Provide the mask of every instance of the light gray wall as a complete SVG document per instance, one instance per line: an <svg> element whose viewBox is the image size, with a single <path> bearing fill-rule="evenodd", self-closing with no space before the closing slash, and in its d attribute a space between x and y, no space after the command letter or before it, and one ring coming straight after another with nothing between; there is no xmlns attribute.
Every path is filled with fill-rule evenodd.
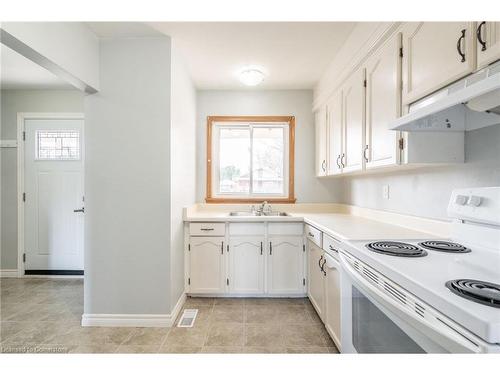
<svg viewBox="0 0 500 375"><path fill-rule="evenodd" d="M100 56L100 92L85 98L86 163L85 168L86 215L85 220L85 262L84 313L135 314L167 314L170 310L170 146L171 55L169 37L118 39L105 39L101 41Z"/></svg>
<svg viewBox="0 0 500 375"><path fill-rule="evenodd" d="M466 160L465 164L443 167L421 168L403 172L393 172L381 175L369 175L344 179L342 202L365 207L425 217L443 219L447 218L446 210L451 191L456 188L500 186L500 124L489 127L467 132L465 139L465 152ZM390 186L390 200L383 199L382 194L384 184Z"/></svg>
<svg viewBox="0 0 500 375"><path fill-rule="evenodd" d="M171 311L184 291L184 238L182 209L195 203L196 175L196 92L186 68L185 64L176 47L175 40L172 42L172 88L171 111L171 177L171 234Z"/></svg>
<svg viewBox="0 0 500 375"><path fill-rule="evenodd" d="M335 201L340 195L337 188L339 184L337 180L329 179L319 179L315 177L315 149L314 120L312 112L312 101L313 93L309 90L280 90L258 91L249 89L239 91L223 90L198 90L197 107L197 185L196 196L198 202L204 202L206 189L206 122L207 116L220 115L280 115L295 116L296 120L295 153L295 191L297 202L328 202Z"/></svg>
<svg viewBox="0 0 500 375"><path fill-rule="evenodd" d="M17 112L83 112L83 94L76 90L1 90L1 139L17 139ZM17 269L17 148L1 148L1 166L1 247L0 269Z"/></svg>

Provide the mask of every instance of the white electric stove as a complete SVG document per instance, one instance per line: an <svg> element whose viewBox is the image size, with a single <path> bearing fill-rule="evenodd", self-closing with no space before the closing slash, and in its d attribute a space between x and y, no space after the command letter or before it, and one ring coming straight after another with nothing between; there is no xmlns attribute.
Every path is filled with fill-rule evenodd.
<svg viewBox="0 0 500 375"><path fill-rule="evenodd" d="M448 208L449 216L453 218L452 235L449 239L416 240L354 241L344 243L340 253L342 293L342 352L384 353L455 352L500 352L500 187L455 190L452 194Z"/></svg>

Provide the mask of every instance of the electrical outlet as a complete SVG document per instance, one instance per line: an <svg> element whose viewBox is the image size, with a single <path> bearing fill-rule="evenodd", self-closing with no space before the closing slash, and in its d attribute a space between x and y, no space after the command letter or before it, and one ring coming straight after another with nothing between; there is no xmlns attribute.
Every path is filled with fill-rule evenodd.
<svg viewBox="0 0 500 375"><path fill-rule="evenodd" d="M383 198L389 200L390 196L390 190L389 185L384 185L383 188Z"/></svg>

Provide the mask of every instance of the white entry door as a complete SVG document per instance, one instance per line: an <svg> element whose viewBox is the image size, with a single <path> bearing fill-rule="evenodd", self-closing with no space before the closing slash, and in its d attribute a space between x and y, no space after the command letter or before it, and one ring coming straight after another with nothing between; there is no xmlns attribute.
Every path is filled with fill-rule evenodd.
<svg viewBox="0 0 500 375"><path fill-rule="evenodd" d="M83 180L83 119L25 119L24 125L25 135L24 151L25 183L24 227L25 233L25 271L83 271L83 209L84 205Z"/></svg>

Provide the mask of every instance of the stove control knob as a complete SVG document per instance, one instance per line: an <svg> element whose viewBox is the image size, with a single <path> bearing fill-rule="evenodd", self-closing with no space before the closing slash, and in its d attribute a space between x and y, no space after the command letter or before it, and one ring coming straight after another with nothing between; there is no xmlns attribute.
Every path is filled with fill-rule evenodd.
<svg viewBox="0 0 500 375"><path fill-rule="evenodd" d="M455 203L458 205L462 206L466 204L468 200L468 197L464 195L457 195L455 199Z"/></svg>
<svg viewBox="0 0 500 375"><path fill-rule="evenodd" d="M481 197L477 196L470 195L468 200L467 205L471 206L476 207L480 206L482 201Z"/></svg>

